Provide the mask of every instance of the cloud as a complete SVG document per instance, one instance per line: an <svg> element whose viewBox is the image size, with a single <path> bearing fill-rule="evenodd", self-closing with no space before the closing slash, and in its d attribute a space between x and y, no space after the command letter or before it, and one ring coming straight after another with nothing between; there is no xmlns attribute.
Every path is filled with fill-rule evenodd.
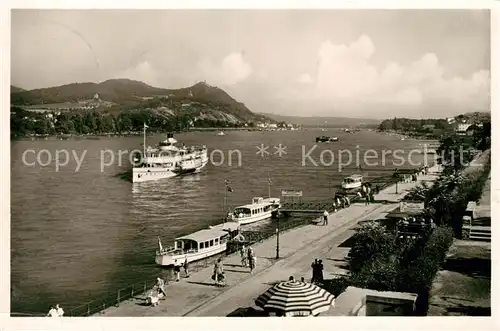
<svg viewBox="0 0 500 331"><path fill-rule="evenodd" d="M297 81L300 84L309 84L314 82L310 75L305 73L298 76Z"/></svg>
<svg viewBox="0 0 500 331"><path fill-rule="evenodd" d="M156 87L160 86L160 77L158 71L153 68L149 61L142 61L134 67L126 69L117 74L116 74L114 78L126 78L143 82L152 86Z"/></svg>
<svg viewBox="0 0 500 331"><path fill-rule="evenodd" d="M437 55L432 53L424 54L418 60L406 65L391 62L379 68L369 62L376 51L375 46L370 37L363 35L359 39L349 44L335 44L328 40L323 42L319 47L317 52L318 62L317 75L314 80L314 94L309 97L324 101L353 107L371 104L422 107L430 105L450 105L459 106L464 109L473 108L488 107L489 101L490 73L486 70L475 72L469 77L444 77L445 68L440 64ZM298 82L310 82L310 76L304 74L299 77Z"/></svg>
<svg viewBox="0 0 500 331"><path fill-rule="evenodd" d="M234 52L224 57L220 63L216 64L208 60L202 61L199 66L203 75L202 79L217 85L226 85L224 86L234 85L247 79L252 74L253 70L252 66L245 60L242 53L238 53Z"/></svg>

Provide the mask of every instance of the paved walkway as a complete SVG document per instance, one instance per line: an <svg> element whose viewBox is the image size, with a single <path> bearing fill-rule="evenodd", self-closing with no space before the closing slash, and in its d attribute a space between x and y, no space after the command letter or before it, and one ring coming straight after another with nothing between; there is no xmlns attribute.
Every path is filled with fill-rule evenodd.
<svg viewBox="0 0 500 331"><path fill-rule="evenodd" d="M170 283L167 288L167 298L156 307L144 306L139 298L134 299L121 303L119 307L110 307L96 316L226 316L237 308L253 306L254 299L276 282L288 279L291 274L297 279L304 276L308 281L311 276L310 265L315 258L323 259L325 266L325 278L331 278L334 274L346 273L342 262L349 249L337 246L352 236L354 226L360 221L380 218L396 207L396 202L403 197L407 190L415 186L423 180L428 181L437 178L432 174L420 177L416 183L403 183L398 185L398 194L395 193L395 187L391 186L381 191L374 199L385 203L374 203L367 206L363 203L356 203L329 216L328 225L307 225L280 234L280 259L276 261L276 240L275 236L253 246L257 259L256 268L251 274L248 268L242 268L239 253L228 256L223 260L227 281L227 287L216 287L211 279L213 265L205 268L178 282Z"/></svg>

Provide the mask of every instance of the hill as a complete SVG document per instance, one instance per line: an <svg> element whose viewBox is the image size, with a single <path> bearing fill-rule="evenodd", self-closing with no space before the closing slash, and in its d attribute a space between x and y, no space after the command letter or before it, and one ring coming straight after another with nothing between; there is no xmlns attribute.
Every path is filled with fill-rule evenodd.
<svg viewBox="0 0 500 331"><path fill-rule="evenodd" d="M275 121L262 115L253 113L242 103L237 101L221 89L202 82L189 87L177 89L166 89L154 87L141 82L127 79L113 79L98 83L75 83L54 87L24 91L15 90L11 95L11 138L19 138L28 135L79 134L104 134L141 132L144 124L148 125L150 132L184 131L193 128L234 127L253 126L260 123Z"/></svg>
<svg viewBox="0 0 500 331"><path fill-rule="evenodd" d="M309 117L289 116L273 114L261 114L272 119L279 122L285 122L306 127L372 127L376 127L380 124L381 120L373 119L360 119L354 118L332 117Z"/></svg>
<svg viewBox="0 0 500 331"><path fill-rule="evenodd" d="M178 89L167 89L150 86L142 82L128 79L112 79L99 83L74 83L55 87L15 92L11 94L11 101L12 105L26 108L65 109L89 108L102 110L104 109L114 113L124 110L142 110L146 109L160 111L167 109L166 115L190 111L193 118L198 117L231 122L256 122L270 120L262 116L253 113L242 103L235 100L220 88L209 85L203 82L198 83L192 86Z"/></svg>
<svg viewBox="0 0 500 331"><path fill-rule="evenodd" d="M11 94L14 93L26 91L24 89L11 85L10 88L10 92Z"/></svg>

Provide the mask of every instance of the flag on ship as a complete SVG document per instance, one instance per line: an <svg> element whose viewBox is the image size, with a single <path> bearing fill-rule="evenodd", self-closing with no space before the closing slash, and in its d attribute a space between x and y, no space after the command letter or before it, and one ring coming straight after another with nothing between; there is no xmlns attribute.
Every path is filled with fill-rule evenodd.
<svg viewBox="0 0 500 331"><path fill-rule="evenodd" d="M160 237L158 237L158 242L160 250L161 252L163 249Z"/></svg>
<svg viewBox="0 0 500 331"><path fill-rule="evenodd" d="M144 128L148 128L148 127L144 122Z"/></svg>

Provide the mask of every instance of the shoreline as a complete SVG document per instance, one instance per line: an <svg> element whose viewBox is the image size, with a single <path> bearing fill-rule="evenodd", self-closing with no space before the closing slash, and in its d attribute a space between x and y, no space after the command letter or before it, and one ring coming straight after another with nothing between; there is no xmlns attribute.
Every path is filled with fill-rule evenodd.
<svg viewBox="0 0 500 331"><path fill-rule="evenodd" d="M84 134L68 134L29 136L25 136L17 138L10 138L11 142L16 141L52 140L97 140L101 138L131 137L144 135L142 131L136 131L138 132L116 133L106 133ZM229 131L247 131L251 132L284 131L298 131L298 129L290 130L287 129L283 130L267 130L259 128L193 128L193 129L182 131L149 132L150 135L158 135L170 133L179 134L193 132L206 132Z"/></svg>
<svg viewBox="0 0 500 331"><path fill-rule="evenodd" d="M310 272L310 263L309 259L323 255L325 250L329 252L334 249L343 254L347 252L345 248L336 245L332 248L332 240L340 244L349 238L353 233L353 229L360 221L378 218L397 207L398 201L406 194L407 190L419 184L423 181L434 180L438 177L434 174L420 175L417 182L399 184L399 194L394 193L395 184L389 186L376 195L376 200L380 201L366 206L362 203L354 203L349 207L330 214L329 225L323 226L315 225L313 221L308 222L301 226L280 232L280 260L275 258L276 234L270 237L252 245L257 256L257 263L256 268L252 274L239 266L239 253L232 253L223 258L223 263L228 274L226 287L215 287L211 280L212 264L191 274L189 278L181 278L181 282L169 282L167 289L167 298L157 307L145 307L139 303L143 297L144 293L138 294L116 306L107 307L89 316L112 316L116 317L139 316L226 316L239 306L244 307L252 304L254 297L267 289L269 282L283 280L293 274L297 279L304 275L308 280ZM337 267L335 272L341 272Z"/></svg>
<svg viewBox="0 0 500 331"><path fill-rule="evenodd" d="M362 203L354 203L349 207L330 214L330 221L328 226L319 226L314 224L316 217L300 226L286 230L280 232L280 259L276 260L275 255L276 234L252 245L257 255L257 266L252 274L239 266L239 256L237 252L225 256L223 260L228 276L228 286L222 288L213 286L211 279L212 268L211 264L192 273L189 278L181 278L181 282L167 282L167 299L156 308L141 306L144 291L138 291L128 299L121 302L117 306L101 305L95 306L104 308L96 310L87 316L185 316L189 315L204 316L226 316L230 307L234 307L234 301L247 296L252 297L252 293L267 289L266 283L258 279L264 277L273 277L267 281L286 279L292 273L297 277L304 276L309 279L310 261L301 256L312 250L323 250L330 245L332 238L342 237L342 242L348 239L351 235L352 229L361 221L369 219L377 219L398 206L398 201L405 195L407 190L419 184L423 181L435 180L438 176L431 174L419 176L418 182L406 183L399 183L399 193L394 193L395 184L390 185L381 191L375 198L379 201L366 206ZM218 311L224 310L224 314L214 314L213 310ZM346 250L339 246L334 249ZM223 304L217 303L225 298ZM244 292L240 296L237 292ZM295 264L301 265L299 269ZM300 276L296 271L302 272Z"/></svg>

